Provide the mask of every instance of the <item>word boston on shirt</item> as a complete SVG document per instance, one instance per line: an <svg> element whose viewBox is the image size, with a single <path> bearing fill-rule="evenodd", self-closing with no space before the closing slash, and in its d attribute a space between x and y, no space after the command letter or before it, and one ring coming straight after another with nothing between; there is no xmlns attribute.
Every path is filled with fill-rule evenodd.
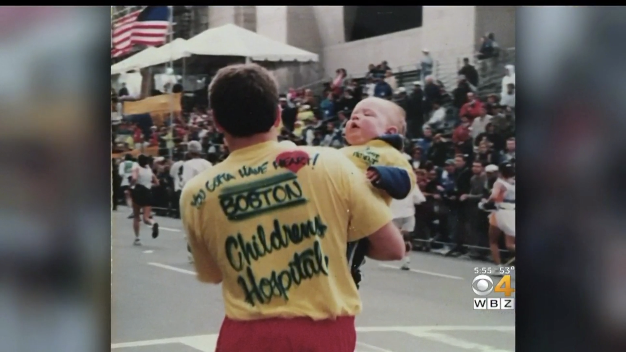
<svg viewBox="0 0 626 352"><path fill-rule="evenodd" d="M183 222L189 236L199 238L196 242L206 246L209 258L205 275L210 278L212 270L220 273L227 316L232 319L247 320L271 317L289 317L306 316L319 319L358 314L361 308L360 298L345 260L346 243L360 239L376 231L391 220L390 212L384 202L370 191L364 175L338 151L328 148L298 147L281 144L271 141L232 152L228 159L190 181L185 187L181 202L183 208ZM202 278L203 261L195 251L198 274Z"/></svg>

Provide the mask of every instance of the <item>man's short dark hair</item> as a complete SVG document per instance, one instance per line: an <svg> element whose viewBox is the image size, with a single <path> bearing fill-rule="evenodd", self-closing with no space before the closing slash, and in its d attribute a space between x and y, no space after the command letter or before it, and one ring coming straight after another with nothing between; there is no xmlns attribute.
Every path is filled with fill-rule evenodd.
<svg viewBox="0 0 626 352"><path fill-rule="evenodd" d="M243 65L233 65L222 68L217 73L209 87L209 98L215 121L228 133L235 137L248 137L258 134L268 132L274 124L277 114L279 98L277 84L270 72L257 64L247 64Z"/></svg>

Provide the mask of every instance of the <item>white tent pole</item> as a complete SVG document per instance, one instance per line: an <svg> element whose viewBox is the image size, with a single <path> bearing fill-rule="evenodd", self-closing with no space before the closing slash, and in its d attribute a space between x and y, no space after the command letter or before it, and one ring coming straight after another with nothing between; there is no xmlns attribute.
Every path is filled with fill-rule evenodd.
<svg viewBox="0 0 626 352"><path fill-rule="evenodd" d="M169 10L169 40L171 53L170 58L168 65L170 69L169 71L173 74L174 69L173 68L173 47L172 43L174 34L173 23L173 6L168 6ZM170 161L173 161L173 143L174 134L173 121L174 123L173 117L174 113L173 112L174 109L173 92L169 92L170 96L170 133L172 140L170 143L171 147L169 149L169 153ZM173 88L173 85L170 87Z"/></svg>

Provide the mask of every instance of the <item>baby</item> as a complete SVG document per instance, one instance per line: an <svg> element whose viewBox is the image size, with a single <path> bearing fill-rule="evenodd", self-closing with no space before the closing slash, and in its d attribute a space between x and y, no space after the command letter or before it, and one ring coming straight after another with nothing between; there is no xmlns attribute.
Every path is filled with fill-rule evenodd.
<svg viewBox="0 0 626 352"><path fill-rule="evenodd" d="M408 196L416 183L415 175L410 164L402 154L403 140L402 135L406 127L405 112L401 107L390 101L374 97L370 97L359 102L354 109L345 129L345 137L350 146L341 149L344 154L350 158L355 165L365 172L373 187L373 191L378 193L389 204L392 199L403 199ZM364 239L348 244L348 251L347 255L352 274L358 287L361 278L360 267L364 262L368 247L368 239Z"/></svg>

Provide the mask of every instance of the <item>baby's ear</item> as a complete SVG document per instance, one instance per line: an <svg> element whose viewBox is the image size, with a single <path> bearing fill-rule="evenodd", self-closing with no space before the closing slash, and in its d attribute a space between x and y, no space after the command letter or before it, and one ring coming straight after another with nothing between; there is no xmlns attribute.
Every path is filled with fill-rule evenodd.
<svg viewBox="0 0 626 352"><path fill-rule="evenodd" d="M385 133L388 134L398 134L398 128L394 126L392 126L388 128Z"/></svg>

